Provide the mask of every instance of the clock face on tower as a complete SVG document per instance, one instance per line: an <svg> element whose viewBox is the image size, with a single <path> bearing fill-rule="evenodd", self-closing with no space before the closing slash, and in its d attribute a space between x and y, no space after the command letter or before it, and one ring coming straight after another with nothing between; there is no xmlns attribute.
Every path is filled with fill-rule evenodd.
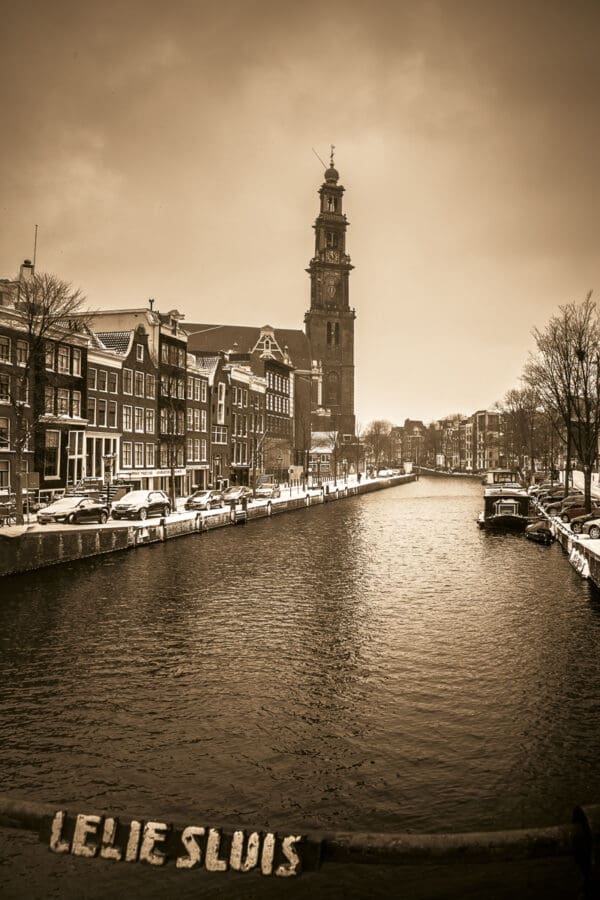
<svg viewBox="0 0 600 900"><path fill-rule="evenodd" d="M326 252L326 257L327 261L332 262L338 262L339 255L337 250L329 248Z"/></svg>

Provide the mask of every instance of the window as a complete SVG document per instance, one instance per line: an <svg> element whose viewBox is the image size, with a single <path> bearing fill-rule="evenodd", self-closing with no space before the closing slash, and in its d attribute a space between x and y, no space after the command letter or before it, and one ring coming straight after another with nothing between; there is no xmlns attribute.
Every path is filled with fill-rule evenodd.
<svg viewBox="0 0 600 900"><path fill-rule="evenodd" d="M153 468L155 465L155 445L149 443L145 445L146 459L146 466Z"/></svg>
<svg viewBox="0 0 600 900"><path fill-rule="evenodd" d="M144 431L144 409L140 407L135 407L135 431L143 433Z"/></svg>
<svg viewBox="0 0 600 900"><path fill-rule="evenodd" d="M200 411L201 420L200 429L198 430L205 432L207 431L207 411L204 409Z"/></svg>
<svg viewBox="0 0 600 900"><path fill-rule="evenodd" d="M0 461L0 488L9 488L9 465L8 461Z"/></svg>
<svg viewBox="0 0 600 900"><path fill-rule="evenodd" d="M0 374L0 402L10 402L10 379L8 375Z"/></svg>
<svg viewBox="0 0 600 900"><path fill-rule="evenodd" d="M122 463L124 468L132 468L132 442L122 442Z"/></svg>
<svg viewBox="0 0 600 900"><path fill-rule="evenodd" d="M0 362L7 363L11 363L11 343L10 338L4 336L0 336Z"/></svg>
<svg viewBox="0 0 600 900"><path fill-rule="evenodd" d="M27 341L18 340L16 343L16 360L18 365L25 366L28 361L29 351L29 347Z"/></svg>
<svg viewBox="0 0 600 900"><path fill-rule="evenodd" d="M194 459L193 452L193 439L188 437L186 444L187 461L191 461Z"/></svg>
<svg viewBox="0 0 600 900"><path fill-rule="evenodd" d="M185 399L185 380L181 378L177 380L177 395L179 399Z"/></svg>
<svg viewBox="0 0 600 900"><path fill-rule="evenodd" d="M216 444L227 444L227 428L222 426L217 426L212 427L212 442Z"/></svg>
<svg viewBox="0 0 600 900"><path fill-rule="evenodd" d="M154 409L146 408L145 413L145 429L146 433L150 434L154 434L155 430L155 413Z"/></svg>
<svg viewBox="0 0 600 900"><path fill-rule="evenodd" d="M46 369L50 370L54 370L54 363L55 349L54 345L50 342L46 342L45 347L45 365Z"/></svg>
<svg viewBox="0 0 600 900"><path fill-rule="evenodd" d="M131 395L133 392L133 373L131 369L123 369L123 393Z"/></svg>
<svg viewBox="0 0 600 900"><path fill-rule="evenodd" d="M97 389L97 370L91 366L88 370L88 388L93 390Z"/></svg>
<svg viewBox="0 0 600 900"><path fill-rule="evenodd" d="M73 348L71 352L72 364L72 374L75 376L81 376L81 350L77 348Z"/></svg>
<svg viewBox="0 0 600 900"><path fill-rule="evenodd" d="M334 342L336 346L339 346L340 340L340 326L339 322L335 322L334 335Z"/></svg>
<svg viewBox="0 0 600 900"><path fill-rule="evenodd" d="M136 442L134 446L134 463L135 467L144 467L144 443L138 443Z"/></svg>
<svg viewBox="0 0 600 900"><path fill-rule="evenodd" d="M106 427L107 421L107 401L102 399L97 399L97 427Z"/></svg>
<svg viewBox="0 0 600 900"><path fill-rule="evenodd" d="M201 399L201 383L200 379L196 378L194 380L194 400L198 403Z"/></svg>
<svg viewBox="0 0 600 900"><path fill-rule="evenodd" d="M96 402L95 398L88 398L87 409L87 416L89 425L95 426L96 422Z"/></svg>
<svg viewBox="0 0 600 900"><path fill-rule="evenodd" d="M132 431L132 407L128 405L123 405L123 430L130 432Z"/></svg>
<svg viewBox="0 0 600 900"><path fill-rule="evenodd" d="M186 409L186 427L188 431L193 430L194 426L194 416L195 410L191 407L188 406Z"/></svg>
<svg viewBox="0 0 600 900"><path fill-rule="evenodd" d="M161 392L161 396L165 397L169 396L169 378L165 375L161 375L160 380Z"/></svg>
<svg viewBox="0 0 600 900"><path fill-rule="evenodd" d="M193 384L194 380L191 376L187 376L187 391L186 396L188 400L192 400L193 398Z"/></svg>
<svg viewBox="0 0 600 900"><path fill-rule="evenodd" d="M155 384L156 380L154 375L148 374L146 376L146 396L150 399L154 399L156 394L156 388Z"/></svg>
<svg viewBox="0 0 600 900"><path fill-rule="evenodd" d="M193 411L193 431L200 431L200 410L196 408Z"/></svg>
<svg viewBox="0 0 600 900"><path fill-rule="evenodd" d="M328 248L332 248L337 249L339 241L339 236L337 232L328 231L326 234L326 243Z"/></svg>
<svg viewBox="0 0 600 900"><path fill-rule="evenodd" d="M143 361L144 355L144 348L142 344L136 343L136 360L139 361Z"/></svg>
<svg viewBox="0 0 600 900"><path fill-rule="evenodd" d="M54 415L55 409L55 393L54 388L50 386L46 386L44 393L45 400L44 411L47 414Z"/></svg>
<svg viewBox="0 0 600 900"><path fill-rule="evenodd" d="M201 402L206 402L207 400L207 382L205 381L201 381Z"/></svg>
<svg viewBox="0 0 600 900"><path fill-rule="evenodd" d="M136 371L135 374L135 395L138 397L144 397L144 373Z"/></svg>
<svg viewBox="0 0 600 900"><path fill-rule="evenodd" d="M161 363L168 366L169 360L169 349L167 344L162 343L161 348Z"/></svg>
<svg viewBox="0 0 600 900"><path fill-rule="evenodd" d="M59 478L60 451L60 432L56 430L47 430L45 434L44 461L44 478Z"/></svg>
<svg viewBox="0 0 600 900"><path fill-rule="evenodd" d="M111 370L108 374L108 391L111 393L117 393L118 387L118 380L117 373Z"/></svg>
<svg viewBox="0 0 600 900"><path fill-rule="evenodd" d="M9 449L10 445L10 425L8 417L0 417L0 450L5 450Z"/></svg>
<svg viewBox="0 0 600 900"><path fill-rule="evenodd" d="M183 410L178 410L176 415L177 425L177 433L182 436L185 432L185 416Z"/></svg>
<svg viewBox="0 0 600 900"><path fill-rule="evenodd" d="M72 391L72 416L77 417L81 416L81 391Z"/></svg>
<svg viewBox="0 0 600 900"><path fill-rule="evenodd" d="M220 426L225 423L225 393L226 387L224 382L219 382L218 387L217 416L217 422Z"/></svg>
<svg viewBox="0 0 600 900"><path fill-rule="evenodd" d="M186 368L186 350L180 346L178 349L178 364L180 368Z"/></svg>
<svg viewBox="0 0 600 900"><path fill-rule="evenodd" d="M117 428L117 405L116 401L108 401L108 426L111 428Z"/></svg>
<svg viewBox="0 0 600 900"><path fill-rule="evenodd" d="M98 391L107 392L107 374L106 370L98 370L97 387Z"/></svg>
<svg viewBox="0 0 600 900"><path fill-rule="evenodd" d="M63 373L70 373L70 348L62 344L58 346L57 363L58 372Z"/></svg>
<svg viewBox="0 0 600 900"><path fill-rule="evenodd" d="M200 439L194 439L194 460L199 461L201 457L200 456Z"/></svg>
<svg viewBox="0 0 600 900"><path fill-rule="evenodd" d="M201 457L200 457L202 461L206 461L207 459L207 440L205 439L201 439Z"/></svg>

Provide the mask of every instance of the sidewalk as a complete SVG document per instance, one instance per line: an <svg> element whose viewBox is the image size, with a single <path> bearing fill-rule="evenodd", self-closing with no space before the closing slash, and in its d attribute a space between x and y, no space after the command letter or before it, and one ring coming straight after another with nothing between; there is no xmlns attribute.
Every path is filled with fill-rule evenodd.
<svg viewBox="0 0 600 900"><path fill-rule="evenodd" d="M600 499L600 490L599 473L592 473L591 494L592 498ZM573 486L583 491L584 487L584 473L578 470L574 470L572 474L573 478Z"/></svg>

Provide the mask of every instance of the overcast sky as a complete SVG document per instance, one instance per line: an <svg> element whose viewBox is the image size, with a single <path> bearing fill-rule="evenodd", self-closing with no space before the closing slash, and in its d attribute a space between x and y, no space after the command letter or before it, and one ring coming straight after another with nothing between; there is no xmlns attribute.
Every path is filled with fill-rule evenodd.
<svg viewBox="0 0 600 900"><path fill-rule="evenodd" d="M542 326L561 303L583 299L588 289L599 288L600 2L542 0L450 2L266 2L262 0L85 2L21 0L3 8L0 65L0 209L0 275L11 276L33 251L34 224L39 224L37 267L81 286L93 308L145 305L150 296L163 311L177 307L191 321L302 327L309 296L308 265L323 171L311 148L325 159L333 142L350 224L347 245L356 269L351 275L350 302L356 309L356 404L360 423L382 416L400 424L407 416L426 420L489 406L517 383L535 325Z"/></svg>

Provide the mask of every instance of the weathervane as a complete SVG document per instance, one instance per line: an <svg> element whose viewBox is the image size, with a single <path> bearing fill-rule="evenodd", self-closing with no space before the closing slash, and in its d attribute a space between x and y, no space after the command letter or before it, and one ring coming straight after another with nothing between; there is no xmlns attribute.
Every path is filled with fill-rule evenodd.
<svg viewBox="0 0 600 900"><path fill-rule="evenodd" d="M331 144L330 165L332 168L334 165L334 155L335 145Z"/></svg>

